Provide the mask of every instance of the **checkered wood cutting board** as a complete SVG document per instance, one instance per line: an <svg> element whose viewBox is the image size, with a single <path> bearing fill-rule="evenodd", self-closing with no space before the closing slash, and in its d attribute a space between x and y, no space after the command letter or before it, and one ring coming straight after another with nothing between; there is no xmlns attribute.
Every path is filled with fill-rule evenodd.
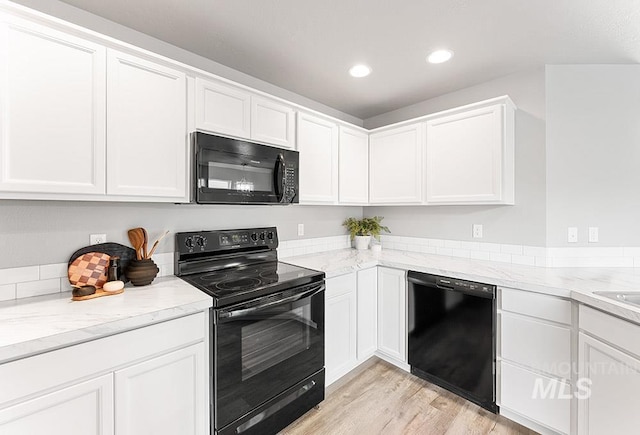
<svg viewBox="0 0 640 435"><path fill-rule="evenodd" d="M107 281L107 272L110 259L110 255L103 253L91 252L82 255L74 260L69 267L68 272L69 281L72 285L77 286L92 285L98 288L102 288Z"/></svg>

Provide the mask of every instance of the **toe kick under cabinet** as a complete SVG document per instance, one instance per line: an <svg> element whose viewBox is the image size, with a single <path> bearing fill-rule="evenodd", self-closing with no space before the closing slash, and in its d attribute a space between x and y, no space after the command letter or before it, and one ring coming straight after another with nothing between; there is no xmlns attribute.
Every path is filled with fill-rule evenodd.
<svg viewBox="0 0 640 435"><path fill-rule="evenodd" d="M208 434L209 423L208 410L209 395L205 329L208 325L208 317L204 312L29 357L0 365L0 432L4 435L43 434L54 435L141 435Z"/></svg>
<svg viewBox="0 0 640 435"><path fill-rule="evenodd" d="M500 407L500 413L511 419L543 433L570 433L572 409L572 303L568 300L557 297L505 288L500 288L499 294L497 358L498 356L498 403Z"/></svg>

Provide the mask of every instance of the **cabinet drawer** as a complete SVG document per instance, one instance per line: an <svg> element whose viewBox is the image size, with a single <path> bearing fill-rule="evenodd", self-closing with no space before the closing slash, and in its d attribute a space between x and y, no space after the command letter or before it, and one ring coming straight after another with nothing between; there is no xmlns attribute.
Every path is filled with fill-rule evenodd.
<svg viewBox="0 0 640 435"><path fill-rule="evenodd" d="M640 340L637 339L640 337L640 325L635 324L618 318L586 306L580 304L579 311L579 328L608 342L640 357Z"/></svg>
<svg viewBox="0 0 640 435"><path fill-rule="evenodd" d="M547 377L504 362L500 362L501 379L501 407L506 408L561 433L569 433L571 412L571 385L563 381Z"/></svg>
<svg viewBox="0 0 640 435"><path fill-rule="evenodd" d="M205 330L208 326L205 313L198 313L192 315L91 341L0 365L0 405L46 390L63 386L82 379L135 363L143 359L205 340Z"/></svg>
<svg viewBox="0 0 640 435"><path fill-rule="evenodd" d="M571 324L571 302L551 296L511 289L500 289L501 295L501 302L500 306L502 310L539 318L569 325Z"/></svg>
<svg viewBox="0 0 640 435"><path fill-rule="evenodd" d="M327 299L338 296L346 294L355 291L356 287L356 272L348 274L330 278L325 280L326 286L325 299Z"/></svg>
<svg viewBox="0 0 640 435"><path fill-rule="evenodd" d="M546 323L530 318L505 313L501 313L499 317L501 326L501 343L500 354L502 358L527 366L533 369L567 379L571 377L571 329Z"/></svg>

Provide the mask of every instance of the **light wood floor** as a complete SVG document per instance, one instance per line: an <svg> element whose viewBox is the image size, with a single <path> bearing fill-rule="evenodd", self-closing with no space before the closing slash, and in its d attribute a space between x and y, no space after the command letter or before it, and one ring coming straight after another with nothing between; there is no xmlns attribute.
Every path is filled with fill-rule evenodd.
<svg viewBox="0 0 640 435"><path fill-rule="evenodd" d="M313 409L284 430L281 435L365 435L376 434L393 435L418 434L422 435L459 434L535 434L535 433L503 417L495 415L441 388L403 371L377 358L373 358L355 371L329 387L324 401L320 404L319 409Z"/></svg>

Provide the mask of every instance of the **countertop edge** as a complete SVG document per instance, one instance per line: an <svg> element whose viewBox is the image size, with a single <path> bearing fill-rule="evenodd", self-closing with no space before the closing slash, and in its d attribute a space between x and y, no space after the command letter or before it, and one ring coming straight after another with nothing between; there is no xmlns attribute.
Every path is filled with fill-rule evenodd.
<svg viewBox="0 0 640 435"><path fill-rule="evenodd" d="M327 279L357 271L378 266L409 270L496 285L501 288L521 290L563 298L587 305L633 323L640 324L640 309L595 294L591 291L579 288L580 284L588 283L588 278L577 277L570 284L572 271L559 269L549 271L549 269L498 263L479 260L473 264L481 265L473 270L463 271L464 266L448 268L440 265L417 264L436 259L439 264L449 261L452 265L456 263L472 262L468 259L460 259L410 252L387 250L380 253L361 252L351 249L338 250L285 258L280 261L324 272ZM541 275L555 274L563 278L563 285L531 282L511 276L520 274L524 271L530 273L537 272ZM601 268L614 276L617 270L610 268ZM483 268L491 271L491 274L482 273Z"/></svg>

